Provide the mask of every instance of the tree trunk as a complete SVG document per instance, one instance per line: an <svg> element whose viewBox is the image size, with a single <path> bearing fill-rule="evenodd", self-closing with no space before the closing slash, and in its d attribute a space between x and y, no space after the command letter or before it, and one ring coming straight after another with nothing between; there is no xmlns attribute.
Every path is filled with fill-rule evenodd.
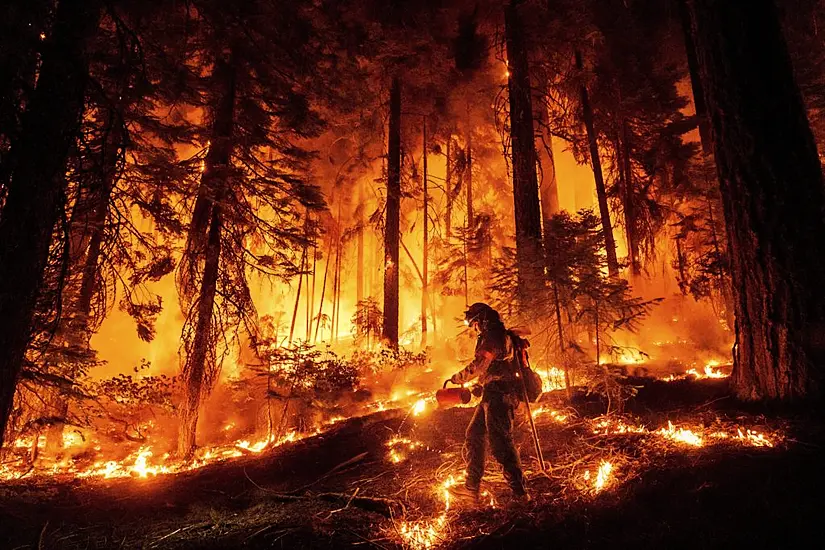
<svg viewBox="0 0 825 550"><path fill-rule="evenodd" d="M338 203L337 221L336 250L335 269L333 285L333 300L332 331L331 340L337 343L338 339L340 320L340 306L342 250L344 244L343 237L341 211L341 202Z"/></svg>
<svg viewBox="0 0 825 550"><path fill-rule="evenodd" d="M679 15L683 34L694 103L695 112L697 119L701 146L704 154L710 154L712 150L709 119L700 77L697 56L691 28L690 15L687 0L678 0Z"/></svg>
<svg viewBox="0 0 825 550"><path fill-rule="evenodd" d="M423 237L422 280L422 330L421 347L426 349L428 336L427 333L428 285L428 261L429 249L428 218L429 214L428 209L428 169L427 146L428 142L427 135L426 116L423 123L423 156L422 160L423 164Z"/></svg>
<svg viewBox="0 0 825 550"><path fill-rule="evenodd" d="M473 127L469 110L469 103L467 106L466 129L466 153L464 182L466 186L467 217L466 224L468 236L474 227L473 189L473 155L472 151L473 147L473 139L472 141Z"/></svg>
<svg viewBox="0 0 825 550"><path fill-rule="evenodd" d="M212 334L214 328L212 322L220 262L221 234L222 224L220 206L216 201L212 208L202 282L198 298L196 327L191 356L187 360L189 367L184 373L184 399L181 405L180 416L180 430L178 444L178 455L187 461L193 457L196 446L196 434L200 403L208 389L205 383L209 348L214 345Z"/></svg>
<svg viewBox="0 0 825 550"><path fill-rule="evenodd" d="M365 221L364 218L364 204L363 183L359 180L358 187L358 217L357 221L358 225L357 242L357 264L356 268L357 272L356 287L356 305L364 300L364 238Z"/></svg>
<svg viewBox="0 0 825 550"><path fill-rule="evenodd" d="M533 115L528 59L524 42L523 31L517 8L513 3L505 7L505 29L508 64L510 75L508 80L513 178L513 186L519 295L526 303L542 285L541 221L536 166Z"/></svg>
<svg viewBox="0 0 825 550"><path fill-rule="evenodd" d="M64 0L58 4L51 39L44 50L38 84L25 114L15 159L16 166L8 186L8 192L0 226L0 348L3 352L0 356L0 446L12 406L13 397L31 332L31 325L39 288L48 257L52 231L57 218L68 150L75 139L84 103L84 95L88 74L88 61L86 57L86 42L96 30L100 16L101 1L97 0Z"/></svg>
<svg viewBox="0 0 825 550"><path fill-rule="evenodd" d="M635 276L640 274L638 238L636 232L636 218L633 191L633 177L630 138L630 133L627 121L622 119L620 144L621 150L621 164L618 169L623 173L621 180L623 184L621 189L624 214L625 218L625 230L628 253L628 258L631 274Z"/></svg>
<svg viewBox="0 0 825 550"><path fill-rule="evenodd" d="M326 287L330 261L334 239L331 239L325 259L325 269L322 284L322 291L319 302L319 308L315 326L315 331L313 339L313 343L317 342L319 330L322 323L323 310Z"/></svg>
<svg viewBox="0 0 825 550"><path fill-rule="evenodd" d="M789 55L781 31L775 7L771 0L755 0L745 3L710 0L691 0L692 21L700 74L711 123L713 145L722 193L735 300L736 334L732 388L738 398L795 400L822 396L823 332L825 328L825 297L821 290L825 270L825 190L817 151L800 93L794 81Z"/></svg>
<svg viewBox="0 0 825 550"><path fill-rule="evenodd" d="M21 130L21 121L30 93L34 89L41 45L40 33L46 30L52 4L45 0L29 0L25 2L7 2L0 10L0 217L14 166L14 159Z"/></svg>
<svg viewBox="0 0 825 550"><path fill-rule="evenodd" d="M54 345L63 345L70 342L86 347L96 324L90 324L94 294L98 290L100 257L105 234L105 222L109 209L112 191L118 178L119 150L125 139L121 125L116 121L117 113L109 110L104 121L106 127L101 153L99 177L90 178L89 187L80 189L81 195L76 202L70 223L69 248L70 273L61 299L64 305L64 311ZM46 448L57 452L63 448L64 419L68 416L69 401L64 389L57 387L54 397L55 421L46 432Z"/></svg>
<svg viewBox="0 0 825 550"><path fill-rule="evenodd" d="M594 175L600 214L603 229L609 274L612 278L618 275L618 262L616 252L616 248L608 206L606 192L598 146L597 135L594 126L593 113L586 84L582 83L580 90L580 95L584 120L587 134L592 168ZM583 68L581 53L576 50L575 55L576 68L581 72Z"/></svg>
<svg viewBox="0 0 825 550"><path fill-rule="evenodd" d="M537 155L541 212L544 225L556 214L560 211L557 179L552 148L552 135L548 129L549 119L547 108L543 96L548 88L548 82L543 70L537 75L533 101L534 118L537 122L535 137L535 148Z"/></svg>
<svg viewBox="0 0 825 550"><path fill-rule="evenodd" d="M455 197L453 193L452 184L451 148L452 137L450 134L446 140L445 151L446 161L445 182L446 196L445 219L445 240L448 246L451 242L452 234L452 218L453 204Z"/></svg>
<svg viewBox="0 0 825 550"><path fill-rule="evenodd" d="M389 120L386 213L384 237L384 299L382 335L390 349L398 349L399 323L399 247L400 203L401 193L400 184L401 162L401 84L397 76L392 79L390 95L390 115Z"/></svg>
<svg viewBox="0 0 825 550"><path fill-rule="evenodd" d="M288 346L292 346L293 343L294 331L302 292L303 274L306 268L307 254L307 250L305 246L302 253L299 271L299 277L298 284L292 317L290 326L290 330L288 342L287 341Z"/></svg>
<svg viewBox="0 0 825 550"><path fill-rule="evenodd" d="M214 358L215 339L213 321L214 309L220 265L222 226L221 202L227 185L226 179L232 156L232 139L234 131L235 77L233 61L217 60L214 72L214 82L224 90L216 102L211 144L205 160L205 167L200 186L196 205L189 236L189 242L202 241L200 215L208 215L208 232L204 249L194 251L203 255L203 271L195 307L196 316L192 343L189 347L182 375L184 383L184 398L181 404L178 444L178 455L187 461L193 457L196 445L196 434L200 403L211 388L209 383L214 381L216 365L209 364Z"/></svg>

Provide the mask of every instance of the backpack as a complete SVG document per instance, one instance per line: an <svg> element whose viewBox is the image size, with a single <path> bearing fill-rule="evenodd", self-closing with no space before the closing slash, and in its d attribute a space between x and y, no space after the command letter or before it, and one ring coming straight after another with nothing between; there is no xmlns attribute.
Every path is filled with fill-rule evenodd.
<svg viewBox="0 0 825 550"><path fill-rule="evenodd" d="M517 368L517 377L523 382L524 386L516 389L523 401L526 395L528 402L532 403L537 401L542 392L542 381L539 375L531 369L528 356L527 349L530 345L529 341L519 336L512 331L508 331L508 334L511 339L513 345L514 361Z"/></svg>

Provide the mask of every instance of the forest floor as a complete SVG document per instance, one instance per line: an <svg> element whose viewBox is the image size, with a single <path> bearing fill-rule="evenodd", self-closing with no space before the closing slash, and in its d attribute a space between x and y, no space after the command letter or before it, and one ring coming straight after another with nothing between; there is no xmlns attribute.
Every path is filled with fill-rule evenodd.
<svg viewBox="0 0 825 550"><path fill-rule="evenodd" d="M415 417L405 410L386 411L341 422L325 433L276 448L268 453L231 460L180 474L144 479L19 481L0 485L0 549L168 548L172 549L291 548L496 548L541 547L586 548L714 547L783 548L820 546L825 538L825 447L821 419L786 411L746 410L725 397L725 379L671 382L647 381L624 415L600 416L600 403L583 401L565 409L552 394L535 417L549 473L538 472L526 414L516 433L534 502L520 508L508 505L508 491L496 463L488 463L485 504L476 508L445 500L443 486L448 479L461 480L463 434L473 409L432 410Z"/></svg>

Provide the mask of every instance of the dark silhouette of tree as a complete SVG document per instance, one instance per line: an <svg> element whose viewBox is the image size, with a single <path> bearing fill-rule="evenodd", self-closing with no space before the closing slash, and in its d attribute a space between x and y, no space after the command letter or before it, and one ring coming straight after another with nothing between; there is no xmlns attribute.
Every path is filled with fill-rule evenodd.
<svg viewBox="0 0 825 550"><path fill-rule="evenodd" d="M689 3L700 74L711 123L713 144L723 199L735 300L736 330L732 384L734 394L743 399L772 399L793 400L821 395L823 347L819 335L825 323L825 303L821 289L825 268L821 259L825 253L825 191L817 151L772 0L759 0L745 4L697 0Z"/></svg>
<svg viewBox="0 0 825 550"><path fill-rule="evenodd" d="M53 229L63 204L64 178L69 150L73 143L83 110L88 71L87 45L99 22L101 3L97 1L65 0L58 5L53 26L45 41L37 85L26 107L6 199L0 224L0 343L4 352L0 361L0 431L4 431L12 406L12 400L30 337L38 291L46 266Z"/></svg>
<svg viewBox="0 0 825 550"><path fill-rule="evenodd" d="M531 83L527 48L517 2L511 2L505 9L505 30L509 77L508 81L510 132L510 145L512 156L514 211L516 234L516 247L519 265L518 278L522 301L527 302L542 283L542 248L541 219L537 178Z"/></svg>

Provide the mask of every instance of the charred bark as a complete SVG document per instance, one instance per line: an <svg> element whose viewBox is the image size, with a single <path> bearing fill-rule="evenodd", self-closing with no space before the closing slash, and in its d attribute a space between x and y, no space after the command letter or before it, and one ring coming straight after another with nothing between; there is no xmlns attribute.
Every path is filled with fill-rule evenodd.
<svg viewBox="0 0 825 550"><path fill-rule="evenodd" d="M625 221L625 231L628 253L628 261L632 275L640 275L639 248L637 232L637 224L633 194L634 190L630 137L627 120L623 120L621 124L620 151L621 150L619 171L622 175L620 179L622 183L621 188L622 199Z"/></svg>
<svg viewBox="0 0 825 550"><path fill-rule="evenodd" d="M684 37L685 47L695 111L697 119L702 149L705 154L711 154L712 148L710 130L710 122L708 117L704 94L701 81L695 45L691 28L690 12L687 4L688 0L678 0L678 5L680 20Z"/></svg>
<svg viewBox="0 0 825 550"><path fill-rule="evenodd" d="M559 212L558 186L552 147L552 135L550 131L547 106L543 97L548 88L548 82L544 71L539 71L534 88L533 98L534 118L536 122L535 144L539 181L540 200L542 219L546 226L551 217Z"/></svg>
<svg viewBox="0 0 825 550"><path fill-rule="evenodd" d="M196 434L200 403L209 391L217 373L217 365L211 364L215 359L215 303L220 266L221 244L223 224L221 202L228 186L227 180L232 156L232 141L235 124L234 118L235 100L235 76L232 61L220 59L216 63L214 79L221 92L216 98L211 144L205 160L205 168L201 181L187 243L187 254L194 256L190 261L200 263L198 259L203 258L200 286L192 310L195 316L192 340L186 349L187 355L182 375L184 396L180 409L180 423L178 443L178 454L185 459L192 459L196 445ZM204 224L208 228L205 240L203 236Z"/></svg>
<svg viewBox="0 0 825 550"><path fill-rule="evenodd" d="M614 277L618 275L618 262L616 252L616 248L608 206L606 192L597 139L597 134L595 130L593 113L586 84L582 83L580 90L580 97L584 121L586 129L592 168L594 175L600 214L604 236L609 276ZM575 55L576 68L581 72L583 68L581 53L576 50Z"/></svg>
<svg viewBox="0 0 825 550"><path fill-rule="evenodd" d="M212 334L215 328L213 324L214 307L220 263L221 235L222 223L220 205L216 202L212 207L202 281L196 309L197 315L195 333L190 357L187 358L188 367L184 372L184 398L180 412L180 430L178 444L178 453L182 458L187 460L193 457L196 446L196 434L200 403L209 388L207 382L207 357L213 344Z"/></svg>
<svg viewBox="0 0 825 550"><path fill-rule="evenodd" d="M44 0L29 0L25 2L7 2L0 10L0 216L3 206L14 165L14 158L20 137L22 117L34 87L41 41L40 36L46 27L51 4Z"/></svg>
<svg viewBox="0 0 825 550"><path fill-rule="evenodd" d="M517 6L511 3L505 9L505 34L509 73L508 86L509 94L514 206L519 295L526 301L542 284L542 274L541 220L536 165L533 114L528 57Z"/></svg>
<svg viewBox="0 0 825 550"><path fill-rule="evenodd" d="M429 234L428 229L429 223L428 170L427 145L428 147L426 116L423 123L423 227L422 276L422 300L421 304L422 308L422 335L421 344L422 348L426 348L428 336L427 333L428 329L427 324L428 296L428 270L429 248Z"/></svg>
<svg viewBox="0 0 825 550"><path fill-rule="evenodd" d="M732 388L738 398L795 400L822 396L822 362L825 355L821 334L825 326L825 296L821 290L825 266L825 189L815 143L779 24L775 6L771 0L755 0L745 3L710 0L692 0L690 4L699 69L711 124L713 144L724 207L735 302L736 326Z"/></svg>
<svg viewBox="0 0 825 550"><path fill-rule="evenodd" d="M400 185L401 161L401 84L398 76L392 78L390 94L390 106L388 148L386 215L384 237L384 301L382 335L389 348L397 349L399 332L399 251L400 205L401 192Z"/></svg>
<svg viewBox="0 0 825 550"><path fill-rule="evenodd" d="M469 236L475 226L473 200L473 141L472 136L473 128L469 112L469 104L467 108L466 135L466 155L465 164L464 183L466 187L467 219L467 232Z"/></svg>
<svg viewBox="0 0 825 550"><path fill-rule="evenodd" d="M445 218L445 240L448 245L451 243L452 233L452 219L453 205L455 198L455 194L453 191L452 177L453 175L451 161L451 146L452 136L450 135L446 141L445 150L446 161L445 180L446 197Z"/></svg>
<svg viewBox="0 0 825 550"><path fill-rule="evenodd" d="M87 41L95 31L100 18L101 2L97 0L64 0L58 5L51 39L44 49L38 84L25 113L12 176L0 226L0 348L3 352L0 356L0 446L12 405L13 397L28 343L37 295L47 260L52 232L58 214L68 151L75 138L83 109L85 88L88 77Z"/></svg>

